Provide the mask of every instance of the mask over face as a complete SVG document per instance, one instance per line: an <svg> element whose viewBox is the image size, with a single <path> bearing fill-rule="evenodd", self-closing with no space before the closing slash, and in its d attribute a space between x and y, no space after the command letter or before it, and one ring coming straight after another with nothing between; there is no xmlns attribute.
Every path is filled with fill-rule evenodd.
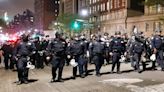
<svg viewBox="0 0 164 92"><path fill-rule="evenodd" d="M121 38L121 35L117 35L117 38Z"/></svg>
<svg viewBox="0 0 164 92"><path fill-rule="evenodd" d="M80 39L77 37L73 38L77 41Z"/></svg>
<svg viewBox="0 0 164 92"><path fill-rule="evenodd" d="M107 39L109 37L105 36L104 35L104 39Z"/></svg>
<svg viewBox="0 0 164 92"><path fill-rule="evenodd" d="M135 41L135 36L132 36L132 40Z"/></svg>

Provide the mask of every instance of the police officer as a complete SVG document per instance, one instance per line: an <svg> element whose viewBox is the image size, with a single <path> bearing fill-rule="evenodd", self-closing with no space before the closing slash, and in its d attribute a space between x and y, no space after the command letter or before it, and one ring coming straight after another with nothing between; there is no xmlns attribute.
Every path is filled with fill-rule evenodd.
<svg viewBox="0 0 164 92"><path fill-rule="evenodd" d="M135 36L133 34L129 40L128 39L127 46L127 50L131 64L131 67L135 68L133 69L136 70L135 65L135 61L133 59L134 57L132 56L134 56L132 52L131 54L131 49L130 49L135 42Z"/></svg>
<svg viewBox="0 0 164 92"><path fill-rule="evenodd" d="M39 37L37 37L35 42L33 43L35 43L36 51L35 57L36 61L36 68L39 69L39 68L43 69L44 67L44 63L43 65L44 61L44 56L43 58L44 52L43 45L42 41L40 41Z"/></svg>
<svg viewBox="0 0 164 92"><path fill-rule="evenodd" d="M164 71L164 64L163 60L164 62L163 51L163 45L164 43L163 42L164 40L162 36L161 35L161 29L160 31L159 29L155 31L155 35L152 39L152 43L153 53L156 54L156 60L157 62L160 66L162 71Z"/></svg>
<svg viewBox="0 0 164 92"><path fill-rule="evenodd" d="M27 66L28 59L31 54L32 51L35 50L34 44L30 43L28 39L30 39L27 37L29 37L28 35L24 35L22 36L22 40L16 47L14 53L14 57L17 58L17 68L18 76L19 82L18 80L18 85L23 83L27 84L28 82L28 73L29 69L25 66Z"/></svg>
<svg viewBox="0 0 164 92"><path fill-rule="evenodd" d="M96 76L100 77L101 76L100 71L101 68L104 63L104 56L105 50L105 46L104 42L101 41L101 36L96 37L95 35L93 38L94 39L96 39L91 43L89 45L89 50L91 54L92 52L93 58L92 59L95 65L96 71Z"/></svg>
<svg viewBox="0 0 164 92"><path fill-rule="evenodd" d="M11 62L12 50L12 48L9 42L6 42L2 47L2 49L4 53L3 52L4 58L5 68L6 70L9 69L9 59L10 61ZM10 64L11 64L11 63L10 63Z"/></svg>
<svg viewBox="0 0 164 92"><path fill-rule="evenodd" d="M141 55L144 53L145 49L145 45L142 41L141 38L137 37L135 37L135 42L131 45L130 50L131 54L132 52L134 62L136 63L133 65L136 71L137 69L138 73L141 73L142 72L140 68Z"/></svg>
<svg viewBox="0 0 164 92"><path fill-rule="evenodd" d="M64 39L62 37L62 33L56 32L56 35L55 33L56 38L49 43L48 49L52 55L52 61L51 59L52 69L52 78L51 83L56 82L56 75L58 75L57 80L59 82L63 82L62 77L63 68L65 63L65 58L66 54L65 56L66 47L66 43ZM58 74L56 74L57 70L58 68Z"/></svg>
<svg viewBox="0 0 164 92"><path fill-rule="evenodd" d="M109 64L110 55L109 54L109 49L110 41L108 36L109 34L108 33L104 33L104 37L103 37L105 44L105 57L104 57L106 61L106 64Z"/></svg>
<svg viewBox="0 0 164 92"><path fill-rule="evenodd" d="M47 38L43 40L42 43L42 48L44 52L43 56L43 60L48 67L49 61L45 58L48 56L48 52L46 52L47 48L48 48L49 40Z"/></svg>
<svg viewBox="0 0 164 92"><path fill-rule="evenodd" d="M93 54L89 48L88 46L89 52L89 64L93 64L94 63L92 59L93 59ZM95 43L96 37L94 34L91 34L90 37L90 41L88 43L89 45L93 43L94 41Z"/></svg>
<svg viewBox="0 0 164 92"><path fill-rule="evenodd" d="M120 64L119 60L121 59L121 55L123 55L125 50L124 46L125 48L124 44L125 46L123 39L121 37L121 33L119 32L117 33L115 33L115 37L113 39L110 44L110 49L111 53L110 54L112 57L112 68L111 72L112 74L117 63L117 73L120 74L121 73L120 70Z"/></svg>
<svg viewBox="0 0 164 92"><path fill-rule="evenodd" d="M79 37L81 37L77 34L76 34L74 39L73 42L70 43L70 45L69 49L71 56L76 60L74 61L78 63L78 67L76 66L77 67L73 67L73 77L71 78L75 79L77 74L77 68L79 68L79 73L81 78L84 78L85 76L84 71L85 71L84 67L85 69L84 65L85 67L86 61L85 56L84 56L86 49L85 51L85 46L84 42L81 41Z"/></svg>
<svg viewBox="0 0 164 92"><path fill-rule="evenodd" d="M89 53L89 42L86 38L85 34L83 34L82 36L81 34L80 40L84 47L84 57L85 61L84 66L84 73L86 77L88 74L88 67Z"/></svg>
<svg viewBox="0 0 164 92"><path fill-rule="evenodd" d="M66 51L67 55L66 60L66 66L69 66L70 64L70 62L72 58L70 54L70 50L69 52L71 41L74 39L70 38L66 38L67 47Z"/></svg>

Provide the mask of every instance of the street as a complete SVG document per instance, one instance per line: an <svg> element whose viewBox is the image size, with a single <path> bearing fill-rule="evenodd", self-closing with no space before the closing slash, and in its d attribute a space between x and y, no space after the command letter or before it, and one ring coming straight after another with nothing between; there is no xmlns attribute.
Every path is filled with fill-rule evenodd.
<svg viewBox="0 0 164 92"><path fill-rule="evenodd" d="M89 65L89 74L90 75L85 78L81 78L79 77L75 79L76 80L71 79L72 73L72 66L65 66L64 69L63 76L64 82L62 83L54 82L56 83L49 83L49 82L51 78L51 74L50 67L46 67L43 69L38 69L30 70L29 80L30 82L29 84L17 85L16 86L17 77L16 72L15 72L8 70L0 69L0 82L1 80L0 87L0 92L164 92L164 72L163 72L159 70L154 71L148 70L140 74L131 70L133 69L131 68L129 62L128 64L122 63L121 68L122 74L115 74L117 73L111 74L110 75L111 65L103 66L101 71L102 75L101 77L96 77L94 71L93 72L94 66L95 65Z"/></svg>

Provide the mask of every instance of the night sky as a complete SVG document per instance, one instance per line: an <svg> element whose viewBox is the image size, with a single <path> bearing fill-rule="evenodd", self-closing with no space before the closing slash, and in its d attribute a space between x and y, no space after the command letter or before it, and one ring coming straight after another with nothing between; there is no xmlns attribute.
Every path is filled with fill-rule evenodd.
<svg viewBox="0 0 164 92"><path fill-rule="evenodd" d="M34 11L34 0L0 0L0 14L2 14L2 12L7 11L10 18L12 18L14 15L19 13L22 14L24 10L29 9L33 11Z"/></svg>

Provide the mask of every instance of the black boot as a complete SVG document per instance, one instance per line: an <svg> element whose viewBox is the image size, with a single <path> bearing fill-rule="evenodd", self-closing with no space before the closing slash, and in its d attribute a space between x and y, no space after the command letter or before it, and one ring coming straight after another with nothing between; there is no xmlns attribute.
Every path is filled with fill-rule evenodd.
<svg viewBox="0 0 164 92"><path fill-rule="evenodd" d="M85 78L85 75L83 74L80 75L81 78Z"/></svg>
<svg viewBox="0 0 164 92"><path fill-rule="evenodd" d="M157 70L156 67L156 62L152 61L152 70Z"/></svg>
<svg viewBox="0 0 164 92"><path fill-rule="evenodd" d="M144 62L142 62L143 70L144 72L146 69L146 63Z"/></svg>
<svg viewBox="0 0 164 92"><path fill-rule="evenodd" d="M50 83L53 83L57 81L55 79L51 79Z"/></svg>
<svg viewBox="0 0 164 92"><path fill-rule="evenodd" d="M22 81L18 81L17 83L16 81L17 85L21 85L23 82Z"/></svg>
<svg viewBox="0 0 164 92"><path fill-rule="evenodd" d="M64 82L65 81L61 78L56 81L60 82Z"/></svg>

